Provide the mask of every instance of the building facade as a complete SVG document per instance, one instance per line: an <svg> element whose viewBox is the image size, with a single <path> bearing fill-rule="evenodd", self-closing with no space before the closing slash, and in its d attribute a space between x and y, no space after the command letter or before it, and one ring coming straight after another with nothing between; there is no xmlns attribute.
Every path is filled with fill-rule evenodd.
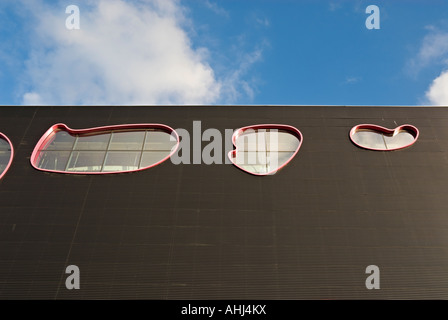
<svg viewBox="0 0 448 320"><path fill-rule="evenodd" d="M0 108L0 131L3 135L2 176L0 182L0 299L390 299L448 299L448 107L254 106L5 106ZM280 170L248 172L230 162L227 154L233 150L231 133L241 128L258 125L285 130L294 136L293 147L282 147L287 155ZM381 138L387 150L363 148L363 141L354 139L352 129L364 124L393 129L403 125L403 143L393 150L391 137L395 134L370 127L358 127ZM80 140L99 133L108 134L101 160L95 167L75 165L74 158L80 163L84 152L91 155L101 149L76 149ZM170 135L179 133L182 139L172 138L168 148L153 149L146 137L155 130ZM141 131L138 146L108 133L111 128ZM68 144L59 150L50 150L55 144L45 138L45 133L63 131L61 123L69 128L60 141ZM79 289L68 289L69 265L79 268ZM204 134L209 128L223 135L220 143ZM123 157L131 157L125 169L114 169ZM213 163L203 157L207 154L214 159ZM215 141L213 152L207 147ZM190 143L183 140L190 133Z"/></svg>

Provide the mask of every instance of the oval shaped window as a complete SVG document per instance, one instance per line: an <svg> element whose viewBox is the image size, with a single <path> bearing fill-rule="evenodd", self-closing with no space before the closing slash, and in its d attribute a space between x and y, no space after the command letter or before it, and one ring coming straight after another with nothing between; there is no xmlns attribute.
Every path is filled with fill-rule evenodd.
<svg viewBox="0 0 448 320"><path fill-rule="evenodd" d="M2 133L0 133L0 179L5 175L11 165L13 158L14 151L13 148L11 141Z"/></svg>
<svg viewBox="0 0 448 320"><path fill-rule="evenodd" d="M244 171L254 175L270 175L274 174L280 169L287 165L297 153L302 143L303 139L302 135L298 129L292 126L271 124L263 124L244 127L237 130L233 134L232 139L235 149L229 152L228 156L233 164Z"/></svg>
<svg viewBox="0 0 448 320"><path fill-rule="evenodd" d="M352 128L350 132L350 137L353 143L358 146L369 150L388 151L396 150L408 147L415 143L419 135L419 132L417 128L411 125L403 125L393 129L385 128L377 125L367 124L361 124L363 125L358 125Z"/></svg>
<svg viewBox="0 0 448 320"><path fill-rule="evenodd" d="M37 169L44 171L63 173L94 174L119 173L144 170L159 164L168 159L177 149L179 145L179 138L175 130L165 125L159 124L140 124L111 126L77 130L71 129L64 124L58 124L51 127L40 140L34 149L31 159L32 165Z"/></svg>

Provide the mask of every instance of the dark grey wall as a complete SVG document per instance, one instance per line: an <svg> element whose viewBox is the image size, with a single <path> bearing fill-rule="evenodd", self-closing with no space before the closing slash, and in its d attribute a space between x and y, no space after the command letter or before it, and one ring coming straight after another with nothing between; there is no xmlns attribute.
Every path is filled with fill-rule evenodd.
<svg viewBox="0 0 448 320"><path fill-rule="evenodd" d="M0 107L0 130L12 140L16 151L13 165L0 182L0 299L35 299L132 298L157 299L307 299L448 298L448 108L398 107L329 107L263 106L189 107L21 107ZM278 123L295 126L303 133L304 141L300 151L290 164L273 176L258 177L247 174L231 165L174 165L169 161L143 172L98 176L51 174L34 170L29 163L31 152L41 136L51 125L61 122L75 129L126 123L162 123L175 128L191 129L193 120L202 120L202 128L232 129L253 124ZM350 127L363 123L372 123L391 128L407 123L420 129L420 139L410 148L391 152L374 152L355 147L348 138ZM81 290L66 290L65 267L74 264L81 270ZM380 268L381 290L367 290L365 269L368 265L376 265Z"/></svg>

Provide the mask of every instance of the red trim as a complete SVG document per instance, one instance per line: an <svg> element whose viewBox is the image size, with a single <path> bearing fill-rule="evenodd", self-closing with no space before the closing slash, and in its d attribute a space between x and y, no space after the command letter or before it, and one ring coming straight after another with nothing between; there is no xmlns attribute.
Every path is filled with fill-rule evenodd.
<svg viewBox="0 0 448 320"><path fill-rule="evenodd" d="M0 139L3 139L9 143L11 150L10 159L7 165L4 170L0 175L0 181L9 169L12 163L14 155L14 150L13 145L9 138L7 136L0 132Z"/></svg>
<svg viewBox="0 0 448 320"><path fill-rule="evenodd" d="M296 150L292 156L282 165L275 170L271 171L267 173L254 173L249 171L238 165L233 161L233 157L236 155L237 149L232 150L228 153L228 157L233 164L240 169L244 171L253 175L260 176L270 175L274 174L279 170L286 166L295 156L298 152L302 144L303 140L303 136L299 130L293 126L277 124L262 124L258 125L253 125L240 128L235 131L232 136L232 143L236 148L236 139L243 133L248 130L253 129L251 130L258 129L276 129L288 131L299 139L299 144Z"/></svg>
<svg viewBox="0 0 448 320"><path fill-rule="evenodd" d="M64 124L60 123L54 125L49 129L45 133L40 139L36 145L31 156L31 165L36 169L41 171L48 172L71 174L79 174L83 175L90 174L109 174L142 171L158 165L171 157L175 153L179 146L180 141L177 132L170 127L162 124L131 124L107 126L84 129L72 129ZM53 134L58 131L65 131L72 135L80 134L101 133L106 133L113 130L126 130L131 131L133 130L152 129L160 129L174 135L177 141L176 145L172 150L170 154L163 159L149 166L134 170L103 172L74 172L44 169L37 167L36 163L40 153L41 149L45 149L46 145L50 142Z"/></svg>
<svg viewBox="0 0 448 320"><path fill-rule="evenodd" d="M414 126L407 124L399 126L394 129L389 129L378 125L370 124L361 124L353 127L350 131L349 135L352 142L359 147L370 150L379 151L391 151L406 148L412 145L417 141L419 134L419 130ZM381 149L371 148L360 145L354 141L353 136L357 131L362 129L366 129L376 131L382 133L384 133L389 135L399 131L406 131L414 136L414 141L411 143L401 147L390 149Z"/></svg>

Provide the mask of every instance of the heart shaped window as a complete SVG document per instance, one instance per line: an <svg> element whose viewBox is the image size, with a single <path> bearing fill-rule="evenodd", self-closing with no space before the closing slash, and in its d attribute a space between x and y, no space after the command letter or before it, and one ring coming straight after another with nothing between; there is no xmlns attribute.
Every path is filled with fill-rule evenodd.
<svg viewBox="0 0 448 320"><path fill-rule="evenodd" d="M285 166L292 160L299 150L303 140L302 135L298 129L292 126L272 124L263 124L244 127L237 130L233 134L232 139L235 149L229 152L228 156L232 163L239 168L244 171L254 175L272 175Z"/></svg>
<svg viewBox="0 0 448 320"><path fill-rule="evenodd" d="M12 144L10 140L4 134L0 133L0 179L5 175L11 165L13 158L13 153L14 153Z"/></svg>
<svg viewBox="0 0 448 320"><path fill-rule="evenodd" d="M419 135L419 132L417 128L411 125L403 125L394 129L390 129L371 124L361 124L352 128L350 132L350 138L354 144L362 148L378 151L389 151L396 150L408 147L415 143Z"/></svg>
<svg viewBox="0 0 448 320"><path fill-rule="evenodd" d="M71 129L64 124L58 124L51 127L40 140L34 149L31 159L31 163L36 169L50 172L84 174L99 174L129 172L144 170L164 162L175 152L179 145L179 138L176 132L170 127L160 124L140 124L111 126L77 130Z"/></svg>

